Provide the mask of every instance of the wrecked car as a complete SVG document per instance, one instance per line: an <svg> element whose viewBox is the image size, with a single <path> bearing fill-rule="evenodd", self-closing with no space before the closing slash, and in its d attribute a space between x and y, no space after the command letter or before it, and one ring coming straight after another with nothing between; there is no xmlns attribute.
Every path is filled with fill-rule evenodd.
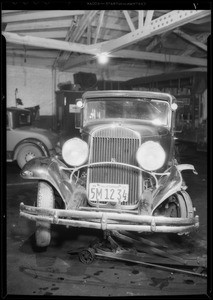
<svg viewBox="0 0 213 300"><path fill-rule="evenodd" d="M194 215L194 208L182 175L182 171L190 170L197 174L192 164L178 164L175 158L175 112L177 105L173 96L165 93L138 91L88 91L83 94L82 99L77 99L75 105L70 105L70 116L76 118L76 127L80 130L81 138L75 137L66 141L62 148L62 157L36 158L29 161L21 171L21 176L26 179L38 179L37 206L28 206L23 203L20 204L20 215L36 222L36 242L38 246L45 247L49 245L51 238L51 224L79 227L93 228L103 230L121 230L143 233L166 233L187 234L199 226L199 217ZM55 191L60 197L60 203L56 200Z"/></svg>

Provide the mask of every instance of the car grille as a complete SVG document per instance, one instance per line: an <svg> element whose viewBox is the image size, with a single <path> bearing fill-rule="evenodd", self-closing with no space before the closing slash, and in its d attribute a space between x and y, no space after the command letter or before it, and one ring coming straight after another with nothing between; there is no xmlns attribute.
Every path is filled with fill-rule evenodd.
<svg viewBox="0 0 213 300"><path fill-rule="evenodd" d="M119 126L117 127L104 128L94 131L91 138L90 156L89 161L90 163L97 162L116 162L125 163L133 165L136 165L136 152L140 144L140 138L139 134L127 128ZM96 183L129 184L129 189L128 202L123 202L121 207L128 208L132 208L137 206L138 198L140 191L139 180L141 175L140 171L124 166L102 165L89 168L88 173L88 183Z"/></svg>

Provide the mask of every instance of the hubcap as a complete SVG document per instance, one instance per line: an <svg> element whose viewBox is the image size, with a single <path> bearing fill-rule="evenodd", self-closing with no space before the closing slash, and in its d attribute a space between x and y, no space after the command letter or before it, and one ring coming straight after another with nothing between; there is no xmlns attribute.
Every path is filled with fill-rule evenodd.
<svg viewBox="0 0 213 300"><path fill-rule="evenodd" d="M25 160L26 162L34 158L35 158L35 153L31 152L28 152L25 156Z"/></svg>

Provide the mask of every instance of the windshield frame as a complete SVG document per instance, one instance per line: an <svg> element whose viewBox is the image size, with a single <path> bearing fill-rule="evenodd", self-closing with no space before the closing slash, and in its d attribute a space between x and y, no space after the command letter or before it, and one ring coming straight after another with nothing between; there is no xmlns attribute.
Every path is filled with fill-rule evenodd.
<svg viewBox="0 0 213 300"><path fill-rule="evenodd" d="M127 97L129 98L121 97L116 97L110 96L112 97L89 98L85 99L83 107L82 118L82 123L83 127L87 126L88 124L101 123L116 122L116 121L120 123L132 122L143 123L158 126L168 127L171 128L171 123L172 113L171 108L169 102L161 99L142 97ZM150 103L150 108L153 103L157 102L166 104L168 108L165 108L165 116L166 122L161 124L155 124L151 119L131 118L122 117L102 118L95 118L91 120L90 121L88 117L89 116L85 117L87 113L87 104L91 102L101 102L101 101L105 102L109 101L136 102L136 103L143 102ZM153 108L157 109L154 105Z"/></svg>

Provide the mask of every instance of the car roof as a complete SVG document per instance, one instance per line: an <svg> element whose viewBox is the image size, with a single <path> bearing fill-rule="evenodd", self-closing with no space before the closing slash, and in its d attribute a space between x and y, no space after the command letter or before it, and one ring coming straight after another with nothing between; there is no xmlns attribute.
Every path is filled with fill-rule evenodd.
<svg viewBox="0 0 213 300"><path fill-rule="evenodd" d="M27 109L15 107L7 107L7 111L13 111L20 112L18 111L23 112L31 112Z"/></svg>
<svg viewBox="0 0 213 300"><path fill-rule="evenodd" d="M167 93L156 92L146 91L139 91L129 90L131 91L123 90L105 90L101 91L89 91L85 92L82 96L83 99L96 98L100 98L107 97L105 98L112 97L131 97L135 98L142 97L148 98L157 99L163 100L168 102L171 103L173 102L174 96L171 95Z"/></svg>

